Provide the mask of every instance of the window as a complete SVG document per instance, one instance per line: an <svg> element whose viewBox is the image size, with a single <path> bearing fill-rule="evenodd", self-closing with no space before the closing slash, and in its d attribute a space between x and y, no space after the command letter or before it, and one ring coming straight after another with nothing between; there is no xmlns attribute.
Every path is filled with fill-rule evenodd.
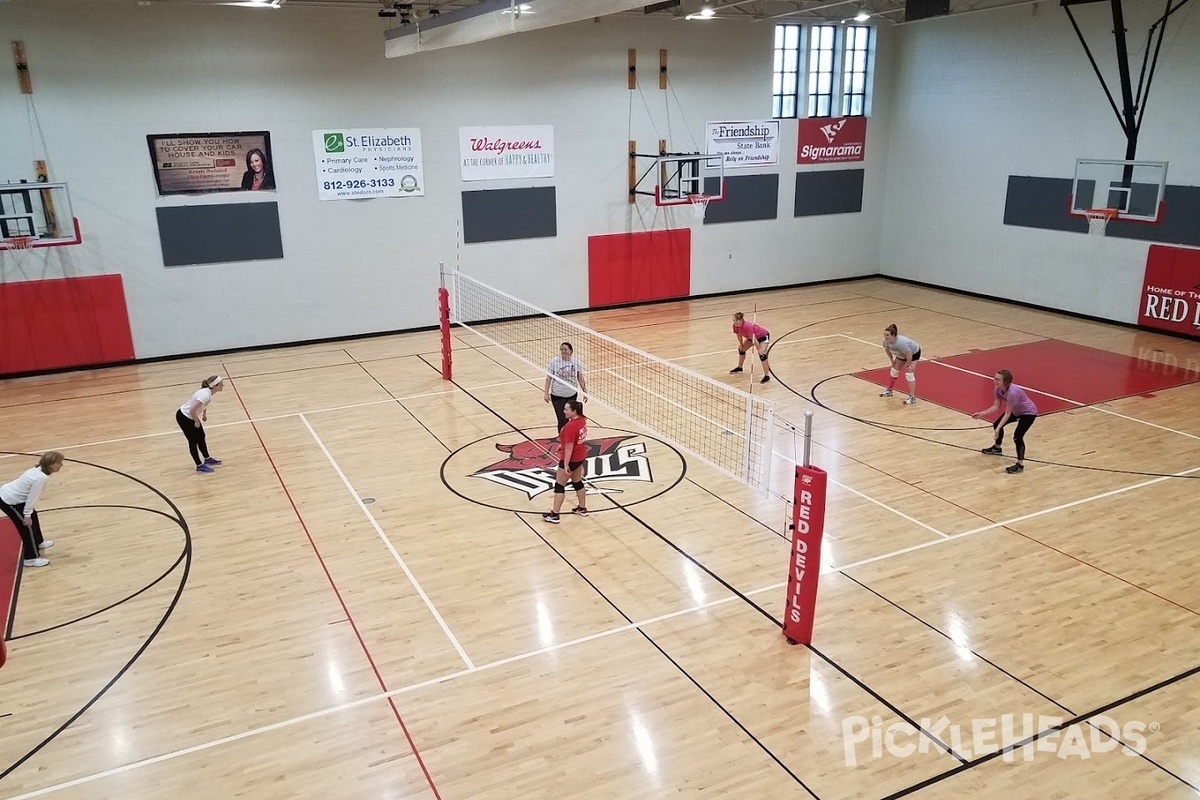
<svg viewBox="0 0 1200 800"><path fill-rule="evenodd" d="M868 26L851 26L846 29L844 51L842 112L843 116L861 116L866 114L867 102L868 55L871 49L872 28Z"/></svg>
<svg viewBox="0 0 1200 800"><path fill-rule="evenodd" d="M833 112L833 88L834 54L836 27L832 25L812 26L810 38L808 77L808 117L831 117Z"/></svg>
<svg viewBox="0 0 1200 800"><path fill-rule="evenodd" d="M796 118L799 106L800 25L776 25L775 36L773 71L773 118Z"/></svg>

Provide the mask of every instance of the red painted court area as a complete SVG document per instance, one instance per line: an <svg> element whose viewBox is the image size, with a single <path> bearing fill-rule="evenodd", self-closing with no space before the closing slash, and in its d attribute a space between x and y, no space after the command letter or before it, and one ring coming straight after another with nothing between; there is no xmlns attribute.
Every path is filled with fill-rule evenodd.
<svg viewBox="0 0 1200 800"><path fill-rule="evenodd" d="M1100 403L1124 397L1140 395L1200 381L1200 373L1184 368L1056 340L1043 340L994 350L976 351L920 363L917 369L918 396L923 400L969 414L988 408L992 404L994 388L992 376L998 369L1009 369L1013 374L1015 383L1025 389L1043 415L1081 406ZM885 387L889 379L888 367L856 373L856 377ZM898 395L908 390L903 374L894 388Z"/></svg>

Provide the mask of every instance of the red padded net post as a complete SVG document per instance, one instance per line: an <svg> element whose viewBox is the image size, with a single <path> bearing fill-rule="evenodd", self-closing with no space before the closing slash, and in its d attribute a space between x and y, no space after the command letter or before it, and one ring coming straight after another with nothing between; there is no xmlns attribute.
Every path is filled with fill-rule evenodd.
<svg viewBox="0 0 1200 800"><path fill-rule="evenodd" d="M443 286L438 289L439 305L439 316L441 335L442 367L442 376L444 380L452 380L452 356L450 330L450 318L449 295L448 290Z"/></svg>

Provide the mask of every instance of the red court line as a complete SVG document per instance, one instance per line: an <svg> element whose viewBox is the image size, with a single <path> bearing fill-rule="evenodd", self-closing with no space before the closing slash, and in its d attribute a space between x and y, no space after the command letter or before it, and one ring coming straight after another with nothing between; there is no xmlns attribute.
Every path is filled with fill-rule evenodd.
<svg viewBox="0 0 1200 800"><path fill-rule="evenodd" d="M372 669L380 686L386 694L389 690L329 569L270 453L238 390L231 380L227 379L244 411L277 478L321 566ZM391 707L409 745L436 799L441 800L440 794L397 707L393 697L388 697L388 702ZM227 372L223 363L222 370Z"/></svg>

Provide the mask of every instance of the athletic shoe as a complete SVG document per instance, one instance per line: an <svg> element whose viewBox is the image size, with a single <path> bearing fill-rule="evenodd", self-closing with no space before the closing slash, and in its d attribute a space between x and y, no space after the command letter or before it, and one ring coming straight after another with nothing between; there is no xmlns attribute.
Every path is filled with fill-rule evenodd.
<svg viewBox="0 0 1200 800"><path fill-rule="evenodd" d="M730 370L730 374L735 374L743 372L743 368L739 367Z"/></svg>
<svg viewBox="0 0 1200 800"><path fill-rule="evenodd" d="M581 507L576 507L572 509L572 513L582 516L587 516L589 512L587 508Z"/></svg>
<svg viewBox="0 0 1200 800"><path fill-rule="evenodd" d="M988 447L981 450L982 454L993 455L1002 455L1003 452L1001 447L997 445L995 445Z"/></svg>
<svg viewBox="0 0 1200 800"><path fill-rule="evenodd" d="M560 515L552 512L542 514L542 519L547 522L554 524L559 524L560 520Z"/></svg>
<svg viewBox="0 0 1200 800"><path fill-rule="evenodd" d="M917 398L914 396L908 396L904 402L905 405L912 405L917 402Z"/></svg>
<svg viewBox="0 0 1200 800"><path fill-rule="evenodd" d="M770 381L771 380L771 376L769 375L765 375L759 382L764 384Z"/></svg>
<svg viewBox="0 0 1200 800"><path fill-rule="evenodd" d="M207 457L204 462L204 464L209 465L219 465L223 463L221 460L213 457Z"/></svg>
<svg viewBox="0 0 1200 800"><path fill-rule="evenodd" d="M52 548L54 545L54 541L50 540L45 540L39 545L39 549L43 550Z"/></svg>
<svg viewBox="0 0 1200 800"><path fill-rule="evenodd" d="M893 396L893 392L890 390L885 390L878 396L883 397L889 397Z"/></svg>
<svg viewBox="0 0 1200 800"><path fill-rule="evenodd" d="M1019 473L1024 471L1024 465L1021 463L1016 463L1006 468L1006 472L1010 474L1014 474Z"/></svg>
<svg viewBox="0 0 1200 800"><path fill-rule="evenodd" d="M24 559L23 564L26 567L39 568L48 566L51 562L45 558L40 557L32 559Z"/></svg>
<svg viewBox="0 0 1200 800"><path fill-rule="evenodd" d="M206 464L201 464L195 468L197 473L211 473L214 471L211 467Z"/></svg>

